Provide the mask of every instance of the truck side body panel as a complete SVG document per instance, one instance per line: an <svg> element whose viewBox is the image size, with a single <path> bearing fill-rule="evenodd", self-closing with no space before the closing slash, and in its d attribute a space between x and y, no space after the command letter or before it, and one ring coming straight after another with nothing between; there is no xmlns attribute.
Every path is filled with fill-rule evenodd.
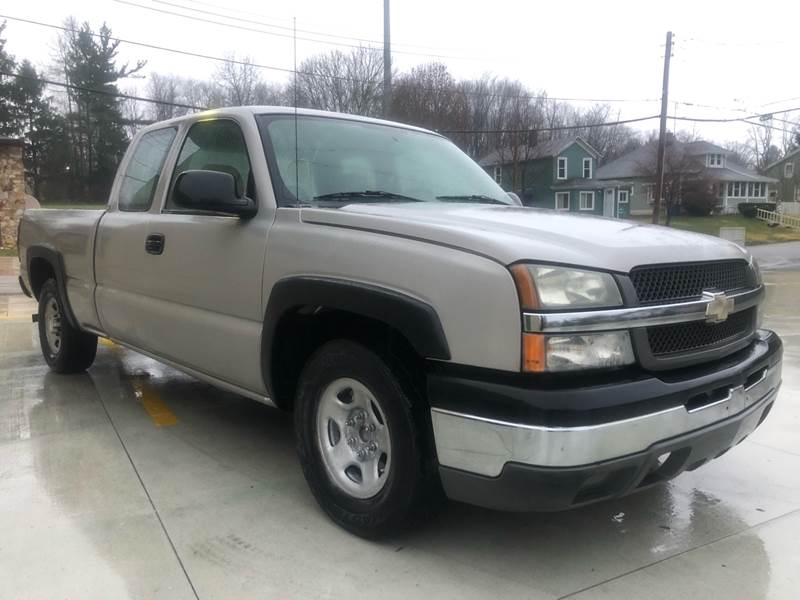
<svg viewBox="0 0 800 600"><path fill-rule="evenodd" d="M35 248L47 248L61 255L66 276L65 281L69 304L79 325L97 330L101 328L94 302L95 277L94 272L94 245L99 222L105 214L105 210L75 210L33 209L25 212L20 232L20 247L22 248L21 273L29 289L31 289L29 250Z"/></svg>

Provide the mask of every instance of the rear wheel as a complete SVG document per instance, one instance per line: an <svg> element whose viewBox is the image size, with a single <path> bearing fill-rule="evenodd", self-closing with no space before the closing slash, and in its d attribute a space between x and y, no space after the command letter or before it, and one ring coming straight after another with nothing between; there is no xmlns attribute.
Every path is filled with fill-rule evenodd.
<svg viewBox="0 0 800 600"><path fill-rule="evenodd" d="M323 345L310 359L302 373L295 406L295 423L298 453L305 477L319 504L337 524L361 537L376 538L396 532L428 513L439 501L439 486L433 461L429 460L423 419L412 397L384 361L364 346L345 340L336 340Z"/></svg>
<svg viewBox="0 0 800 600"><path fill-rule="evenodd" d="M38 323L40 342L43 356L52 370L59 373L74 373L86 370L94 362L97 346L97 337L74 328L68 321L65 315L63 302L59 294L55 280L51 279L43 284L39 296Z"/></svg>

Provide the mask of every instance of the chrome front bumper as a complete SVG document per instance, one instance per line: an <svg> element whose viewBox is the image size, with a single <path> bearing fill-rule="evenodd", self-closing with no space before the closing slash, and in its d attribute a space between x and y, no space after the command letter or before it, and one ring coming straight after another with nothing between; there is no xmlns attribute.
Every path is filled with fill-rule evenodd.
<svg viewBox="0 0 800 600"><path fill-rule="evenodd" d="M598 463L645 451L658 443L728 420L741 419L741 439L758 427L761 410L774 400L781 382L781 362L778 361L755 376L755 380L729 388L693 409L690 403L635 417L593 425L574 427L550 427L509 422L435 407L431 411L436 449L440 466L488 477L498 477L508 463L551 468L566 468Z"/></svg>

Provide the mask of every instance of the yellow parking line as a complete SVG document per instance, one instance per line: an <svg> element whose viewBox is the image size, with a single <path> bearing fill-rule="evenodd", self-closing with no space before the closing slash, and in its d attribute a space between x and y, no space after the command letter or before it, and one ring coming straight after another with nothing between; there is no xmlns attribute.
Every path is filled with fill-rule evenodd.
<svg viewBox="0 0 800 600"><path fill-rule="evenodd" d="M149 383L145 378L133 376L131 380L135 395L151 418L157 427L164 427L176 425L178 421L177 417L164 402L158 393Z"/></svg>

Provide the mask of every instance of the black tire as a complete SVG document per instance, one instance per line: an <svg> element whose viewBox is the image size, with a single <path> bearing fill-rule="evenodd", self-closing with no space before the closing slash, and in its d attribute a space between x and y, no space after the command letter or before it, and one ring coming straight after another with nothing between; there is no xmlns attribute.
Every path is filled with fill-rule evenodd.
<svg viewBox="0 0 800 600"><path fill-rule="evenodd" d="M97 337L77 329L70 325L65 315L64 304L54 279L50 279L43 284L39 294L38 325L41 349L46 362L54 372L67 374L82 372L89 368L95 360L97 345ZM55 302L58 309L58 331L57 342L52 345L48 338L48 306L51 302Z"/></svg>
<svg viewBox="0 0 800 600"><path fill-rule="evenodd" d="M385 361L366 347L348 340L335 340L321 346L308 361L301 375L294 410L297 450L304 475L319 505L341 527L361 537L375 539L391 535L419 522L442 504L443 496L428 432L430 428L427 413L408 386L404 386ZM342 378L354 379L365 386L379 401L391 442L391 465L382 488L375 496L363 499L349 494L334 481L325 465L317 433L317 418L322 394L330 384Z"/></svg>

